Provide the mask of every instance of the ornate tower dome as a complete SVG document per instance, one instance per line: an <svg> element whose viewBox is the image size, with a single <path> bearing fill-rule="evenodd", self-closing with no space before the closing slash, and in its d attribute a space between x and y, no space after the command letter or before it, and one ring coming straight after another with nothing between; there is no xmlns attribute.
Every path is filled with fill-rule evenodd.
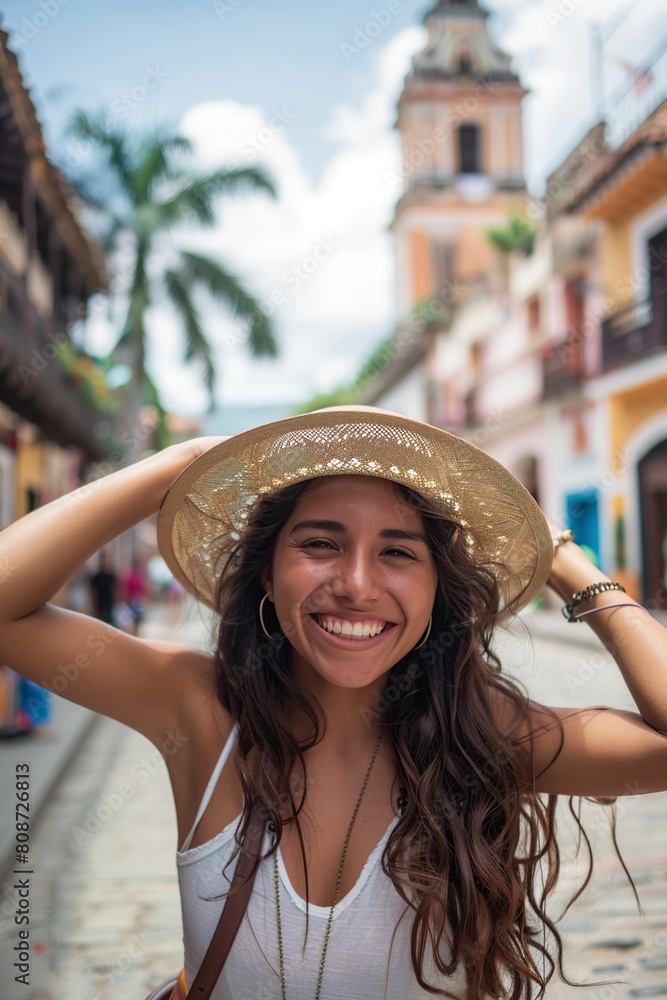
<svg viewBox="0 0 667 1000"><path fill-rule="evenodd" d="M485 22L489 15L475 0L442 0L424 17L428 33L427 46L415 57L412 73L419 76L437 76L450 79L465 75L495 79L518 80L511 70L510 57L498 48L488 33Z"/></svg>

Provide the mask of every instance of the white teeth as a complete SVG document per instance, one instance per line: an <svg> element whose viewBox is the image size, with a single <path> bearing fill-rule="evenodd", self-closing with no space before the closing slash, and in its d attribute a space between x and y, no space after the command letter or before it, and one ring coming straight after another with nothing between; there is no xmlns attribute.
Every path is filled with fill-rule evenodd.
<svg viewBox="0 0 667 1000"><path fill-rule="evenodd" d="M344 636L348 638L362 638L373 637L382 632L385 627L386 623L381 624L343 621L318 616L318 621L322 628L330 633Z"/></svg>

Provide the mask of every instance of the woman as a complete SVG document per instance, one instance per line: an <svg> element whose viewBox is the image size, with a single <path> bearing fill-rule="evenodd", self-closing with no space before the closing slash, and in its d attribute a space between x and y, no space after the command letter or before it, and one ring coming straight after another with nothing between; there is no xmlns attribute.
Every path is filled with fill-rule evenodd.
<svg viewBox="0 0 667 1000"><path fill-rule="evenodd" d="M191 986L219 918L252 805L260 802L269 818L248 909L212 996L216 1000L278 997L322 999L447 996L463 998L540 996L555 966L546 945L545 928L560 942L546 911L540 875L549 891L559 868L553 809L557 794L613 798L633 787L654 791L667 789L667 648L664 629L619 588L587 590L592 583L611 583L564 534L555 550L551 530L530 494L499 463L454 434L371 408L336 408L280 421L227 440L200 439L170 448L33 512L0 534L2 632L0 659L66 697L128 724L162 749L166 733L180 732L178 752L165 753L177 810L185 954L182 994ZM181 584L221 614L214 655L179 645L135 638L45 603L93 552L160 507L160 551ZM610 645L639 711L549 709L529 700L502 671L490 645L495 624L526 604L547 582Z"/></svg>

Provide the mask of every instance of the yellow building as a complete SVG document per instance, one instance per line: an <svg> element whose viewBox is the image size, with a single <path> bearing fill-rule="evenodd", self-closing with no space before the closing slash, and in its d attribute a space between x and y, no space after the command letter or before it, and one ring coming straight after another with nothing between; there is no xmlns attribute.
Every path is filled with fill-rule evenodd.
<svg viewBox="0 0 667 1000"><path fill-rule="evenodd" d="M667 607L667 101L656 90L660 74L653 73L651 86L641 94L631 87L622 102L609 113L605 125L578 147L585 152L571 160L570 172L558 178L552 199L560 211L578 214L599 225L599 273L601 333L599 344L599 374L592 389L607 412L610 492L617 536L618 563L627 570L630 589L650 607Z"/></svg>

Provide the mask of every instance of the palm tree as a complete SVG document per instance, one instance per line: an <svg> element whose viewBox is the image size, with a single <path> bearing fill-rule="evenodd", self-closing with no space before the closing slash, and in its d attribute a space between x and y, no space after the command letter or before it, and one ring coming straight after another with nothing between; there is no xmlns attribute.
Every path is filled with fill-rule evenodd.
<svg viewBox="0 0 667 1000"><path fill-rule="evenodd" d="M132 371L129 390L135 408L150 400L163 416L159 394L146 367L146 313L162 290L176 311L185 335L184 360L197 360L203 365L204 379L213 407L213 390L216 374L212 344L203 327L193 296L197 288L204 289L247 326L247 345L253 356L276 356L277 350L272 323L260 304L218 260L189 251L177 250L174 264L155 267L158 252L164 249L166 233L191 220L206 228L215 222L214 200L218 194L233 194L244 189L276 196L274 185L261 169L250 167L216 171L208 174L197 174L186 163L193 146L185 137L158 132L137 137L122 129L110 127L103 114L93 115L80 109L73 114L68 127L69 134L87 142L101 156L105 169L104 176L90 172L69 177L74 189L88 207L94 210L101 223L99 238L106 252L130 247L131 260L127 310L121 333L110 355L113 360L126 360Z"/></svg>

